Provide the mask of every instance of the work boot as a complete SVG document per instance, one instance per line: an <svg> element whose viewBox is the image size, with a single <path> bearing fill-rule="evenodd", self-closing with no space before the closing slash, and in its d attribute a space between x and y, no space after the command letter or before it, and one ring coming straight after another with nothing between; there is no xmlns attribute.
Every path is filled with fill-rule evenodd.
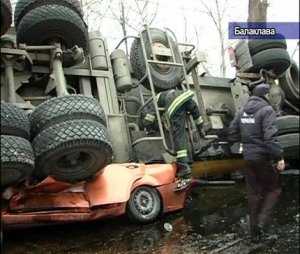
<svg viewBox="0 0 300 254"><path fill-rule="evenodd" d="M261 208L262 199L260 195L255 193L251 190L248 190L248 196L247 194L248 202L249 211L250 221L250 231L253 226L254 228L258 225L259 221L258 219L260 210Z"/></svg>
<svg viewBox="0 0 300 254"><path fill-rule="evenodd" d="M253 227L252 225L250 230L251 238L251 243L257 244L261 242L263 238L263 234L264 234L263 228L257 225L253 225Z"/></svg>
<svg viewBox="0 0 300 254"><path fill-rule="evenodd" d="M278 239L278 235L271 233L273 234L270 234L265 226L261 225L257 225L251 232L251 242L255 244L262 243L262 244L271 245Z"/></svg>
<svg viewBox="0 0 300 254"><path fill-rule="evenodd" d="M191 179L192 175L191 169L188 163L178 162L176 163L177 169L176 177L178 178L185 179Z"/></svg>
<svg viewBox="0 0 300 254"><path fill-rule="evenodd" d="M277 189L267 194L262 203L259 215L258 216L258 224L262 226L266 225L270 222L271 216L273 209L279 198L281 191L280 189Z"/></svg>
<svg viewBox="0 0 300 254"><path fill-rule="evenodd" d="M177 162L177 169L176 178L177 176L175 191L179 191L188 188L192 180L192 175L190 166L186 163Z"/></svg>
<svg viewBox="0 0 300 254"><path fill-rule="evenodd" d="M261 242L262 241L267 244L271 244L278 239L278 235L270 230L269 227L269 226L259 224L258 227L259 233L261 238Z"/></svg>

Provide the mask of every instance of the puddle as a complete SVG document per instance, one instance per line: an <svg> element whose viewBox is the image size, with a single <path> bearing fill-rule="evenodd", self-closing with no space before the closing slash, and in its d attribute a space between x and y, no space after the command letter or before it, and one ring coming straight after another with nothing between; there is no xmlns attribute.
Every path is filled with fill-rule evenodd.
<svg viewBox="0 0 300 254"><path fill-rule="evenodd" d="M119 218L111 220L88 223L47 227L14 231L4 233L4 253L15 254L70 254L136 254L157 253L161 254L200 253L214 253L247 233L247 211L245 195L245 188L243 183L239 183L232 186L222 187L202 187L194 189L186 208L181 212L164 216L158 221L150 225L134 225L129 223L126 218ZM280 202L275 211L271 229L278 235L278 240L272 245L258 248L253 252L244 240L218 253L261 253L299 253L299 176L282 176L283 184L283 192ZM168 232L164 227L164 223L171 223L172 231Z"/></svg>

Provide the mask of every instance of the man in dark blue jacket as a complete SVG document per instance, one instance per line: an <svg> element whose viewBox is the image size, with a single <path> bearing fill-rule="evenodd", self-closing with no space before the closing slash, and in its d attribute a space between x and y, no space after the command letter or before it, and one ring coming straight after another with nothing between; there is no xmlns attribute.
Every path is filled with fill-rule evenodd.
<svg viewBox="0 0 300 254"><path fill-rule="evenodd" d="M247 185L248 202L250 213L250 224L251 236L253 240L260 240L263 234L266 225L269 219L272 209L276 203L281 192L281 188L279 182L279 171L284 170L285 165L280 144L276 141L277 129L275 125L276 118L276 114L268 100L268 96L270 88L268 84L259 84L253 89L252 94L245 106L236 116L229 127L228 136L229 141L234 142L238 141L242 143L243 153L244 158L247 162L247 168L245 171L245 177ZM275 161L276 167L273 166Z"/></svg>

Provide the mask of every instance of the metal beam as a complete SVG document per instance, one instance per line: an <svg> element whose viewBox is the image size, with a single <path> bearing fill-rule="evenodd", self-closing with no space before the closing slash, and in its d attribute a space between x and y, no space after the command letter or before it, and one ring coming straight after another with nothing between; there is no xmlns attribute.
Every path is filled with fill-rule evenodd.
<svg viewBox="0 0 300 254"><path fill-rule="evenodd" d="M57 96L64 96L69 94L67 90L67 85L66 80L64 75L64 71L62 65L62 52L60 48L56 48L58 49L54 49L52 53L53 54L52 63L52 68L53 74L55 81Z"/></svg>
<svg viewBox="0 0 300 254"><path fill-rule="evenodd" d="M190 60L187 64L185 68L186 68L186 71L188 75L193 69L194 69L201 63L200 59L198 57L194 57L194 58Z"/></svg>
<svg viewBox="0 0 300 254"><path fill-rule="evenodd" d="M205 107L204 101L202 96L200 80L196 69L194 67L191 71L195 90L196 92L196 96L199 108L200 113L203 119L204 124L204 128L208 130L211 126L210 121L207 114Z"/></svg>
<svg viewBox="0 0 300 254"><path fill-rule="evenodd" d="M92 75L89 69L77 68L63 68L64 73L65 75L74 76L96 77L109 78L110 76L109 71L93 70L93 71ZM33 66L32 68L32 72L35 73L43 73L47 74L50 73L50 69L48 67L44 66Z"/></svg>
<svg viewBox="0 0 300 254"><path fill-rule="evenodd" d="M8 60L4 60L5 68L5 75L7 91L7 101L10 103L15 103L16 101L15 84L14 77L13 62Z"/></svg>

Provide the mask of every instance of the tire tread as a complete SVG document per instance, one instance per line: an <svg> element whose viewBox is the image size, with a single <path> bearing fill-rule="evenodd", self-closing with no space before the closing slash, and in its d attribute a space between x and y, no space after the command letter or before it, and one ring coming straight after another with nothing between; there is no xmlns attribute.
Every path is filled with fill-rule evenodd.
<svg viewBox="0 0 300 254"><path fill-rule="evenodd" d="M47 4L55 4L68 7L69 8L77 12L82 19L83 15L83 11L81 7L80 2L77 0L46 0L48 1L42 0L18 0L18 1L15 7L14 16L14 21L15 27L18 27L18 25L23 17L31 10L40 6Z"/></svg>
<svg viewBox="0 0 300 254"><path fill-rule="evenodd" d="M47 172L46 168L48 159L55 155L68 150L76 148L79 152L82 146L91 145L96 152L99 153L98 160L102 161L103 158L104 163L97 168L89 169L82 169L71 172L62 172L55 171L54 177L60 180L74 182L87 179L95 174L99 169L104 167L111 162L112 154L112 148L106 128L101 123L90 120L72 120L53 125L39 133L33 140L33 145L36 157L39 172L36 173L36 175L45 177L52 172Z"/></svg>
<svg viewBox="0 0 300 254"><path fill-rule="evenodd" d="M1 102L1 135L9 135L18 136L27 139L29 139L30 135L30 122L28 116L24 110L14 105L9 103Z"/></svg>
<svg viewBox="0 0 300 254"><path fill-rule="evenodd" d="M22 19L19 24L17 28L17 39L18 43L26 43L30 45L40 45L58 37L60 38L67 48L71 48L76 45L86 50L88 38L87 37L87 30L85 25L78 13L71 9L65 6L54 4L50 5L43 5L29 11Z"/></svg>
<svg viewBox="0 0 300 254"><path fill-rule="evenodd" d="M30 116L31 128L32 136L34 136L38 133L52 125L68 120L83 119L98 121L104 125L106 124L105 114L102 107L98 101L94 98L81 95L68 95L70 96L58 97L48 100L37 106Z"/></svg>
<svg viewBox="0 0 300 254"><path fill-rule="evenodd" d="M26 177L30 176L34 169L35 161L34 153L30 142L24 138L6 135L1 135L1 186L7 186L18 182L25 179ZM14 179L7 182L9 180L5 180L7 171L11 169L17 170L20 173L17 175L15 175Z"/></svg>
<svg viewBox="0 0 300 254"><path fill-rule="evenodd" d="M181 81L183 76L183 72L181 68L177 67L170 67L169 73L160 73L154 68L150 64L150 71L152 75L153 83L157 91L161 91L171 89L179 85ZM132 44L130 54L130 60L135 77L139 80L143 78L146 73L146 67L140 39L135 39ZM162 43L166 43L165 33L161 30L154 28L150 30L152 37L154 42L158 41ZM143 36L148 57L149 59L150 48L150 44L145 30L142 34ZM179 62L179 53L176 49L175 43L171 38L171 45L175 53L176 62ZM143 83L146 88L150 90L150 84L147 78Z"/></svg>

